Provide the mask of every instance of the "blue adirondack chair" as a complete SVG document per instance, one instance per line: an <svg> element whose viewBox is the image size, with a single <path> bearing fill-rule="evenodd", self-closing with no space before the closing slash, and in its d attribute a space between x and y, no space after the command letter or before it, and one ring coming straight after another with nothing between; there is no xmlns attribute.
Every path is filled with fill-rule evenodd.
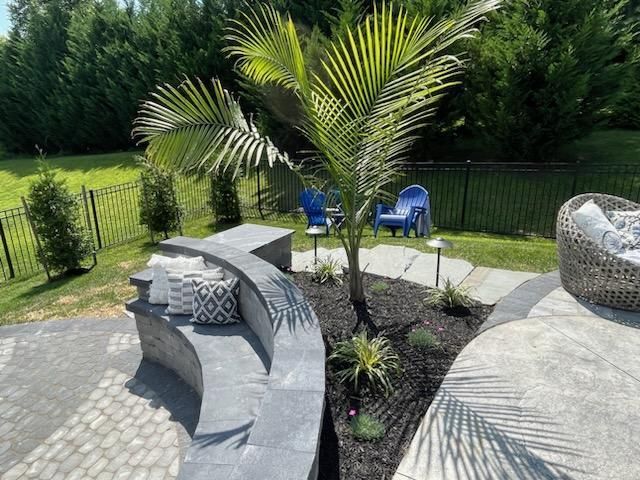
<svg viewBox="0 0 640 480"><path fill-rule="evenodd" d="M322 192L314 188L307 188L301 192L299 199L305 213L308 219L308 223L307 228L314 226L321 226L325 227L328 235L331 221L326 215L325 207L326 195Z"/></svg>
<svg viewBox="0 0 640 480"><path fill-rule="evenodd" d="M378 230L381 226L385 226L391 229L393 237L398 229L402 229L404 237L408 237L411 229L415 230L416 236L423 235L429 235L430 221L430 208L429 195L426 189L418 185L411 185L400 192L396 205L393 207L381 204L377 204L374 226L374 236L377 236ZM418 231L418 223L422 223L422 231ZM423 222L417 221L421 215Z"/></svg>

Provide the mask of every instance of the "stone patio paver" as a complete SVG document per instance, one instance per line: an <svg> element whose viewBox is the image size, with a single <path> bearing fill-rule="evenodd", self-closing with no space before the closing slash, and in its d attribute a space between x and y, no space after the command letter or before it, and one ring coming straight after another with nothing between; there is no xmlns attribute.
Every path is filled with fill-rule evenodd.
<svg viewBox="0 0 640 480"><path fill-rule="evenodd" d="M127 478L175 478L197 420L199 405L198 395L167 369L142 360L135 323L129 319L111 320L70 320L11 326L0 328L0 478L8 480L22 478L62 479Z"/></svg>
<svg viewBox="0 0 640 480"><path fill-rule="evenodd" d="M476 267L462 283L463 286L470 288L472 295L484 304L489 305L495 304L525 282L538 276L539 274L527 272L521 272L483 267Z"/></svg>
<svg viewBox="0 0 640 480"><path fill-rule="evenodd" d="M402 276L401 279L430 287L435 287L435 282L437 263L437 254L431 254L421 253L413 262ZM474 267L468 262L458 259L452 259L441 255L440 275L441 280L447 278L452 281L457 286L473 271Z"/></svg>
<svg viewBox="0 0 640 480"><path fill-rule="evenodd" d="M415 259L419 257L421 253L417 250L406 247L380 244L369 251L368 260L368 265L365 271L368 273L395 279L400 278L411 266Z"/></svg>
<svg viewBox="0 0 640 480"><path fill-rule="evenodd" d="M360 268L367 273L394 279L401 279L434 288L437 259L437 254L427 254L408 247L381 244L371 249L360 249ZM441 278L449 278L457 285L461 284L470 288L474 297L483 304L493 305L525 282L540 276L536 273L511 271L482 267L475 267L466 261L441 256ZM310 271L314 261L314 250L303 252L292 252L292 271L297 272ZM318 259L330 257L339 261L344 267L349 265L343 248L329 250L323 247L318 247Z"/></svg>
<svg viewBox="0 0 640 480"><path fill-rule="evenodd" d="M640 313L613 311L604 319L597 308L575 299L558 286L557 274L547 274L524 284L499 304L494 313L499 321L488 320L489 326L460 353L440 388L397 471L394 480L417 480L552 479L561 478L581 480L611 479L630 480L640 478L640 464L632 460L640 457L640 442L632 440L640 429ZM547 289L541 282L548 282L553 288ZM510 311L513 321L507 320Z"/></svg>

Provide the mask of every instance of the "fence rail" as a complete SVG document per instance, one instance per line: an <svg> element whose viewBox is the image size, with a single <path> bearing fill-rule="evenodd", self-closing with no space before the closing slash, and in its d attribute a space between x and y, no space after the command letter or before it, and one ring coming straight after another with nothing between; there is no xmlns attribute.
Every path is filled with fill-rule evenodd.
<svg viewBox="0 0 640 480"><path fill-rule="evenodd" d="M433 225L443 228L516 235L534 235L555 238L555 217L562 203L576 194L587 192L607 193L624 197L636 202L640 201L640 165L525 164L519 163L468 163L415 163L405 165L401 176L389 189L396 192L411 184L421 184L430 191ZM87 191L87 211L81 218L89 220L96 250L139 238L149 232L139 221L140 182L130 182ZM237 181L242 213L245 218L255 218L276 213L291 213L299 209L298 196L303 187L299 178L283 165L255 170ZM34 237L22 207L0 211L0 282L39 271L41 267L37 259ZM211 177L178 177L176 184L178 198L185 210L185 219L195 219L210 214Z"/></svg>

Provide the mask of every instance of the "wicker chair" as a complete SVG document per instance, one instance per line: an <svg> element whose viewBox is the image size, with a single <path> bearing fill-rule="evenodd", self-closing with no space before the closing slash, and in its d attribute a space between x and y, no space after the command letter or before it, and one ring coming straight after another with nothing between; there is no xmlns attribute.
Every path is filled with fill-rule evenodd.
<svg viewBox="0 0 640 480"><path fill-rule="evenodd" d="M569 292L590 302L624 310L640 311L640 266L608 252L585 235L572 219L572 214L589 200L593 200L603 211L620 210L631 211L640 209L640 205L619 197L603 194L589 193L576 196L564 204L559 211L556 231L560 273L563 286Z"/></svg>

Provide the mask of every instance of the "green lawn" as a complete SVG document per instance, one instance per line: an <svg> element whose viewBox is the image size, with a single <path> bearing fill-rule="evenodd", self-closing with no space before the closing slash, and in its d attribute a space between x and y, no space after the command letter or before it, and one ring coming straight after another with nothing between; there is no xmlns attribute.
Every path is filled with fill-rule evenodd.
<svg viewBox="0 0 640 480"><path fill-rule="evenodd" d="M124 301L134 296L136 291L127 284L129 275L144 268L149 256L158 249L146 237L122 245L108 248L98 253L98 265L88 274L47 283L43 273L1 284L0 307L0 325L50 319L82 316L97 317L122 316ZM554 270L557 264L555 242L543 239L514 237L439 230L435 233L442 235L454 242L454 248L446 252L448 256L465 259L473 264L508 269L544 272ZM282 217L263 221L251 219L247 221L295 229L293 250L302 251L313 248L312 240L304 235L305 224L291 217ZM374 239L371 230L366 230L362 247L370 248L380 243L405 246L428 252L434 252L425 245L425 239L408 238L393 238L387 232ZM195 237L204 237L217 229L205 218L187 223L184 234ZM324 247L333 248L340 246L339 239L334 236L319 238L319 244Z"/></svg>
<svg viewBox="0 0 640 480"><path fill-rule="evenodd" d="M125 152L99 155L52 157L48 159L57 171L66 178L69 187L72 192L79 192L82 185L92 188L97 188L124 183L137 179L139 175L139 169L134 160L135 152ZM20 206L20 196L26 196L30 183L36 176L37 165L34 158L23 157L12 159L0 160L0 210Z"/></svg>
<svg viewBox="0 0 640 480"><path fill-rule="evenodd" d="M577 160L586 163L609 164L640 164L640 131L626 130L602 130L594 132L589 136L576 142L575 144L568 146L562 152L569 162Z"/></svg>

